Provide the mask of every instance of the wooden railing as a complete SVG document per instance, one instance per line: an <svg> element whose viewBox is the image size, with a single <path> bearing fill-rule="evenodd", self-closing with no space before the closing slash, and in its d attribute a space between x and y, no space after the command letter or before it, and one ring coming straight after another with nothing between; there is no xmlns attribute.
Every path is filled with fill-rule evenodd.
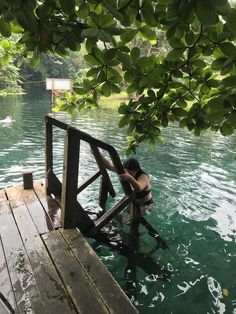
<svg viewBox="0 0 236 314"><path fill-rule="evenodd" d="M114 147L99 140L83 132L47 115L45 119L46 161L46 195L54 194L59 197L61 205L62 213L61 221L63 228L72 228L77 227L83 232L87 234L95 234L128 205L131 203L135 207L135 196L129 183L124 181L120 181L124 192L124 197L116 204L108 210L96 221L92 221L77 199L77 195L81 192L97 179L100 178L100 184L99 205L104 209L108 193L114 198L115 192L107 170L104 165L102 159L99 149L107 151L115 167L117 174L125 173L118 154ZM93 154L99 170L78 186L78 181L80 157L80 147L81 141L88 143ZM63 176L62 183L53 171L53 127L57 127L66 131L64 147Z"/></svg>

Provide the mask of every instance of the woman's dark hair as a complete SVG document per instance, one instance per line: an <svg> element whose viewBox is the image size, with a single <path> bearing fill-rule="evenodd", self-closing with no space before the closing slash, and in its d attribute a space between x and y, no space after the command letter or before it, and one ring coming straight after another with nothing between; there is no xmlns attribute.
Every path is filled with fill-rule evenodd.
<svg viewBox="0 0 236 314"><path fill-rule="evenodd" d="M141 168L139 163L136 159L132 158L127 159L123 164L123 167L128 170L135 171L142 169Z"/></svg>

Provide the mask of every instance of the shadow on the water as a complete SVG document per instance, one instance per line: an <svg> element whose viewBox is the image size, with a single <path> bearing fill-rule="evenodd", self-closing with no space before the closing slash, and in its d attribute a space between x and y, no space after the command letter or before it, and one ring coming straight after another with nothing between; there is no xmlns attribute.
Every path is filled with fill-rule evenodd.
<svg viewBox="0 0 236 314"><path fill-rule="evenodd" d="M127 265L124 270L124 277L126 284L126 292L129 298L134 299L136 298L138 285L137 274L137 267L139 267L145 271L147 275L155 275L155 278L159 278L161 280L166 280L171 277L172 273L152 257L155 252L160 249L169 249L167 242L163 239L161 237L157 231L150 225L144 217L141 217L138 223L143 225L147 230L150 236L156 240L156 243L152 249L148 252L143 253L139 249L139 238L133 239L128 233L124 232L122 227L122 223L112 222L107 225L94 237L95 242L92 245L94 249L99 252L100 247L101 243L104 244L121 255L127 258Z"/></svg>

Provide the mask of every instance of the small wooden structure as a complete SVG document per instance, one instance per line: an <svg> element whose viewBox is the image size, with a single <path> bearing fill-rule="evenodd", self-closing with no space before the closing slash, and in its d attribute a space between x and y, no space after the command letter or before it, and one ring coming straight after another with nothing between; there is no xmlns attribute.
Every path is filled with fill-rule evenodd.
<svg viewBox="0 0 236 314"><path fill-rule="evenodd" d="M56 78L46 78L46 88L47 90L51 90L51 100L52 108L55 104L55 97L61 95L61 94L64 95L65 91L69 90L71 93L72 89L72 83L70 79Z"/></svg>
<svg viewBox="0 0 236 314"><path fill-rule="evenodd" d="M55 199L50 196L45 196L45 187L43 182L36 181L32 189L25 190L20 186L0 190L0 314L12 313L59 314L83 313L87 314L94 313L121 313L137 313L136 309L94 252L78 229L62 229L60 222L61 210Z"/></svg>

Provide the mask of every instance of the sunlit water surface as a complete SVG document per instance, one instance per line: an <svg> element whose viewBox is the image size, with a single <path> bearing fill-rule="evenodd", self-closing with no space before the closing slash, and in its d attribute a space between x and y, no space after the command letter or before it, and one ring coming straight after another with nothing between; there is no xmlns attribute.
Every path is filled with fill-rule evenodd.
<svg viewBox="0 0 236 314"><path fill-rule="evenodd" d="M149 173L153 188L153 194L157 204L156 209L146 218L169 244L169 250L155 250L155 241L147 232L144 227L140 227L140 250L147 258L145 265L133 261L102 245L91 243L105 264L122 287L131 298L141 313L236 313L236 239L236 135L226 138L219 135L207 133L198 139L185 130L173 126L163 131L165 143L154 147L142 146L136 154L145 171ZM44 117L50 110L50 94L33 94L35 95L0 98L0 121L8 115L12 115L13 123L0 123L0 188L17 184L22 181L22 169L34 169L34 179L43 178L45 169L44 140ZM72 118L60 112L56 117L114 146L123 157L124 132L117 127L118 116L114 110L85 111ZM54 170L58 175L62 174L64 132L56 131L54 137ZM84 179L96 169L96 165L87 146L83 144L81 150L80 180ZM86 192L81 194L81 203L87 206L96 206L98 191L98 184L94 184ZM115 175L111 174L118 196L122 193ZM171 277L163 276L163 270L170 271Z"/></svg>

